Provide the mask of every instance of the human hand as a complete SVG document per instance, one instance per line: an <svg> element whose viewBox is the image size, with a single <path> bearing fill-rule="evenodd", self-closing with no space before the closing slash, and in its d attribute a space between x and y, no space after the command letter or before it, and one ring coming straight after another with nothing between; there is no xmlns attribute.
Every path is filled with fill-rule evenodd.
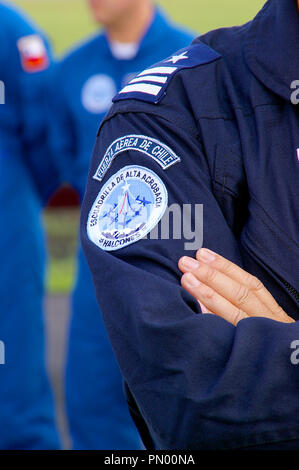
<svg viewBox="0 0 299 470"><path fill-rule="evenodd" d="M181 284L191 295L197 299L201 306L202 313L211 313L220 316L235 326L240 320L251 317L264 317L284 323L292 323L294 321L278 304L270 293L258 279L223 257L207 249L199 249L196 255L196 260L185 256L180 259L178 265L180 270L184 273L181 279Z"/></svg>

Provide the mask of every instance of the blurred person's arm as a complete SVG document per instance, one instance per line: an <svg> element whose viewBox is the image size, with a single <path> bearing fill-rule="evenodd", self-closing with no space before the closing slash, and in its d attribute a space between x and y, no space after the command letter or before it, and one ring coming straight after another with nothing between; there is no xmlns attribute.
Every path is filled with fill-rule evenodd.
<svg viewBox="0 0 299 470"><path fill-rule="evenodd" d="M66 97L66 82L63 70L63 62L57 62L52 68L48 82L47 106L48 112L48 142L53 160L59 173L60 182L74 184L72 174L74 165L74 161L76 157L76 137L74 127Z"/></svg>
<svg viewBox="0 0 299 470"><path fill-rule="evenodd" d="M22 143L22 152L26 160L26 164L32 173L33 179L42 200L46 201L59 184L58 175L54 162L51 158L47 141L46 85L51 67L52 59L51 49L43 34L27 18L20 15L14 15L10 28L9 44L14 44L10 49L10 62L11 76L15 84L14 94L18 111L19 125L18 134Z"/></svg>

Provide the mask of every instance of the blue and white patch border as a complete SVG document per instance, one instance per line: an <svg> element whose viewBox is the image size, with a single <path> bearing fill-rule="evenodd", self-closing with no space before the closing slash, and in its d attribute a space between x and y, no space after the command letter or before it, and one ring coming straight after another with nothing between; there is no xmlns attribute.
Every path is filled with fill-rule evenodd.
<svg viewBox="0 0 299 470"><path fill-rule="evenodd" d="M147 236L151 231L161 220L168 206L168 193L165 185L158 175L153 171L146 167L135 165L130 165L124 167L117 172L103 185L92 206L89 213L86 227L88 238L97 246L104 251L115 251L133 244ZM108 213L112 211L109 207L109 199L117 189L123 184L122 191L124 191L124 187L130 186L129 181L138 180L139 187L138 192L140 192L141 183L145 185L147 192L151 191L155 202L153 207L147 220L132 230L132 226L127 229L123 228L123 234L120 229L111 228L112 232L108 236L100 227L100 219L108 200ZM145 202L140 199L143 195L136 197L135 201ZM130 230L127 235L125 230ZM106 210L104 217L108 215ZM117 215L119 213L117 207ZM110 236L113 232L113 237Z"/></svg>
<svg viewBox="0 0 299 470"><path fill-rule="evenodd" d="M157 139L145 135L130 134L121 137L115 140L107 149L93 177L95 179L101 182L116 157L120 154L126 151L136 151L145 154L154 160L165 170L169 168L173 165L181 161L180 157L168 146Z"/></svg>

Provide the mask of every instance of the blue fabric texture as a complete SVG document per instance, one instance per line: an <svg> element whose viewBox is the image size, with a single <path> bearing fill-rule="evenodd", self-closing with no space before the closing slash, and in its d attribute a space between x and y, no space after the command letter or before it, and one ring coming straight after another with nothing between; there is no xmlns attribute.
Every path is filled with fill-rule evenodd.
<svg viewBox="0 0 299 470"><path fill-rule="evenodd" d="M47 123L43 101L45 77L51 60L49 49L39 31L20 13L0 2L0 36L1 40L0 63L0 78L5 86L5 104L0 104L0 225L1 229L0 244L1 259L0 280L0 339L5 347L5 364L0 365L0 449L59 449L59 444L54 419L54 409L52 395L46 374L43 315L43 308L45 255L44 236L40 213L42 202L49 190L46 180L42 185L36 173L31 172L38 158L41 163L45 157L44 145ZM32 41L32 34L34 42L42 45L44 66L37 71L34 64L31 72L24 70L18 45L21 39ZM49 165L45 161L44 168Z"/></svg>
<svg viewBox="0 0 299 470"><path fill-rule="evenodd" d="M129 60L118 60L112 55L105 31L98 34L76 48L57 64L51 80L52 95L50 100L51 120L51 136L50 141L53 155L60 170L61 179L68 182L77 189L82 200L84 192L93 145L99 126L110 106L114 95L134 76L146 67L190 43L194 35L170 23L163 13L157 10L153 20L141 41L136 56ZM123 394L121 375L104 328L99 307L97 303L89 270L84 256L79 248L78 273L73 300L73 314L70 334L66 382L67 406L74 449L140 449L140 440L128 412Z"/></svg>
<svg viewBox="0 0 299 470"><path fill-rule="evenodd" d="M270 0L254 20L243 26L213 31L195 40L192 47L184 49L185 55L175 65L182 66L165 89L163 98L154 103L136 96L116 102L102 123L95 146L81 216L81 240L92 274L97 297L108 333L126 383L127 396L141 435L145 436L148 446L160 449L236 449L257 446L273 448L298 448L299 427L298 408L299 368L291 360L291 343L299 337L299 235L298 174L299 120L297 107L291 102L291 82L296 79L299 47L299 18L295 0ZM157 173L168 191L168 205L203 204L203 245L231 260L259 278L284 309L297 322L287 325L259 316L241 320L236 327L217 316L201 314L200 306L181 286L177 262L182 255L194 256L196 249L187 249L188 235L176 237L171 224L169 239L148 237L114 251L99 248L100 238L106 236L101 228L101 219L114 211L101 212L114 188L106 183L123 168L132 164ZM159 141L170 148L181 160L165 170L149 156L133 149L121 152L112 161L102 181L93 178L106 151L112 142L130 135L142 135ZM204 63L199 56L205 47L216 51L214 59ZM96 223L98 228L98 239L89 235ZM120 239L120 229L110 234L112 240ZM187 67L198 56L198 66ZM124 203L114 222L128 203ZM196 220L193 211L192 222L194 228Z"/></svg>

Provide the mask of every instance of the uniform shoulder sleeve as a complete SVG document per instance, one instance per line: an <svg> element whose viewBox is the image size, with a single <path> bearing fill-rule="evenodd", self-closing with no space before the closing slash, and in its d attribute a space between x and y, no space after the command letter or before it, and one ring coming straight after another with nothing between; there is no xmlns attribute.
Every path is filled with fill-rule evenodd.
<svg viewBox="0 0 299 470"><path fill-rule="evenodd" d="M18 64L23 71L27 73L36 73L47 69L50 63L51 52L50 49L49 44L45 36L33 22L21 10L2 5L1 7L1 22L2 28L5 32L6 40L10 45L10 61L15 57ZM11 46L14 42L14 47Z"/></svg>
<svg viewBox="0 0 299 470"><path fill-rule="evenodd" d="M18 138L22 143L23 155L26 164L32 173L34 181L42 197L46 199L58 185L58 176L50 158L47 143L47 127L48 121L46 105L46 92L51 62L51 53L49 45L43 34L22 12L16 9L1 5L0 9L1 17L1 30L5 32L5 40L8 50L1 55L2 74L5 87L7 106L14 108L19 124L15 126L18 130Z"/></svg>

